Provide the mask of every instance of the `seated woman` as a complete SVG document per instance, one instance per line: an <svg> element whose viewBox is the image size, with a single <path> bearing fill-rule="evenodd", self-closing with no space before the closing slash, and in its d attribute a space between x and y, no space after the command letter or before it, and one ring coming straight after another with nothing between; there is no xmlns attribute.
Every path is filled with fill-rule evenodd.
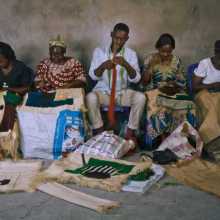
<svg viewBox="0 0 220 220"><path fill-rule="evenodd" d="M66 50L66 46L64 42L58 34L58 37L49 41L49 51L50 57L43 60L40 63L37 67L35 82L36 88L43 92L47 93L53 91L57 89L72 88L81 88L85 87L86 83L85 73L82 66L80 62L74 58L65 56Z"/></svg>
<svg viewBox="0 0 220 220"><path fill-rule="evenodd" d="M14 123L16 116L16 106L21 104L23 95L27 92L33 81L33 71L22 62L17 60L14 52L10 45L0 41L0 90L6 92L6 95L4 95L4 99L5 103L4 113L2 121L0 125L0 131L8 131L9 129L13 129ZM3 93L0 93L1 97L3 96Z"/></svg>
<svg viewBox="0 0 220 220"><path fill-rule="evenodd" d="M220 116L219 112L220 106L220 92L219 94L220 88L220 40L215 42L214 49L214 56L212 57L206 58L200 61L198 68L195 70L193 80L193 88L196 93L195 99L198 109L198 115L200 127L199 128L199 132L205 144L207 144L220 136Z"/></svg>
<svg viewBox="0 0 220 220"><path fill-rule="evenodd" d="M158 146L163 138L168 134L174 130L185 118L186 113L188 108L192 108L193 102L185 100L178 101L176 97L176 93L184 93L186 84L183 67L180 60L177 56L172 53L175 48L175 41L173 37L169 34L165 33L160 36L155 45L155 47L158 51L146 57L144 61L144 70L142 80L142 86L146 92L146 96L148 97L147 122L147 143L150 147L154 146ZM185 93L185 97L187 97Z"/></svg>

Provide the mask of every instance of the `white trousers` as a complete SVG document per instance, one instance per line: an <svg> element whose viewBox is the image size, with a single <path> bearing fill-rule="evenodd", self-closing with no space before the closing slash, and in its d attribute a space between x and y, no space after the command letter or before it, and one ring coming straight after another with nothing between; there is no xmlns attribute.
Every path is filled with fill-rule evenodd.
<svg viewBox="0 0 220 220"><path fill-rule="evenodd" d="M146 98L144 94L140 92L129 89L125 89L127 90L123 90L121 95L116 97L116 104L119 105L124 106L131 107L129 118L128 127L135 130L139 128L139 123L145 106L146 100ZM89 118L93 128L94 130L103 126L103 123L100 111L100 107L103 105L108 107L110 100L110 95L108 95L100 91L93 91L86 96L86 103L87 105Z"/></svg>

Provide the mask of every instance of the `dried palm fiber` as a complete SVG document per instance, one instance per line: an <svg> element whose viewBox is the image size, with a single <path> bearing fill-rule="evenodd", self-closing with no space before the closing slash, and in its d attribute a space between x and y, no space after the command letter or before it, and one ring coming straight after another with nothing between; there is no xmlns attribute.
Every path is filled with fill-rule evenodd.
<svg viewBox="0 0 220 220"><path fill-rule="evenodd" d="M117 74L116 65L114 65L112 72L112 82L110 98L109 105L108 118L110 126L110 127L114 127L116 122L115 117L115 110L114 112L115 104L115 100L116 90L116 86ZM115 53L113 56L113 60L115 55Z"/></svg>
<svg viewBox="0 0 220 220"><path fill-rule="evenodd" d="M8 192L27 191L31 191L36 190L31 187L32 183L33 180L40 170L42 166L42 161L36 160L22 160L16 161L6 160L0 162L0 180L1 184L0 185L0 192Z"/></svg>
<svg viewBox="0 0 220 220"><path fill-rule="evenodd" d="M192 187L197 188L204 191L212 193L220 197L220 166L216 164L208 162L209 161L202 160L198 158L194 158L193 160L189 161L182 161L178 163L175 165L169 165L165 166L165 168L168 174L169 175L175 178L182 183Z"/></svg>
<svg viewBox="0 0 220 220"><path fill-rule="evenodd" d="M201 90L195 97L195 102L197 106L197 110L200 123L199 132L201 137L205 144L206 144L213 140L219 136L220 136L220 116L219 112L220 106L220 93L216 92L217 93L211 93L206 90Z"/></svg>
<svg viewBox="0 0 220 220"><path fill-rule="evenodd" d="M40 184L37 189L48 194L72 203L94 210L101 213L106 212L114 208L119 207L119 202L103 199L74 190L57 183L53 182L50 183Z"/></svg>
<svg viewBox="0 0 220 220"><path fill-rule="evenodd" d="M6 158L10 158L11 159L16 160L20 158L19 149L19 138L20 136L18 122L19 121L15 120L12 130L9 130L4 132L0 132L0 160L2 160ZM1 123L3 118L5 107L4 95L7 93L3 92L0 92L0 123Z"/></svg>
<svg viewBox="0 0 220 220"><path fill-rule="evenodd" d="M62 160L58 161L54 161L49 168L39 174L35 179L33 187L36 188L36 184L37 185L43 182L52 181L56 181L60 183L75 183L81 186L93 188L97 188L108 191L120 191L122 187L123 183L125 183L130 175L136 174L150 167L152 163L151 161L137 162L128 162L128 161L108 159L108 161L111 161L128 165L134 165L134 167L129 174L123 174L112 176L109 178L104 179L92 178L87 177L80 174L73 174L64 171L67 169L76 169L82 167L83 165L81 154L77 153L70 153L67 158L63 158ZM91 157L86 155L85 157L86 163ZM102 159L101 157L96 159Z"/></svg>
<svg viewBox="0 0 220 220"><path fill-rule="evenodd" d="M158 106L161 106L172 109L173 110L186 110L190 109L192 111L193 109L193 114L197 113L195 111L196 107L193 101L189 100L181 100L176 97L178 96L172 96L174 97L168 96L164 96L163 94L159 94L157 97L157 98L156 102ZM187 99L189 96L182 94L182 96ZM180 97L181 95L181 94L179 95Z"/></svg>
<svg viewBox="0 0 220 220"><path fill-rule="evenodd" d="M175 96L177 95L171 96L167 96L160 92L159 89L156 89L152 90L145 92L145 94L148 98L148 111L147 113L149 118L152 114L159 112L161 108L162 109L166 108L172 110L180 110L189 109L187 108L193 109L193 113L194 113L195 105L191 100L181 100L181 101ZM188 96L182 93L182 95L180 92L179 96L183 96L186 98L188 98Z"/></svg>
<svg viewBox="0 0 220 220"><path fill-rule="evenodd" d="M67 99L71 99L71 97L74 101L73 104L74 108L76 108L80 109L85 108L85 104L84 100L85 94L84 89L80 88L71 88L67 89L57 89L56 92L55 99L53 100L57 101Z"/></svg>
<svg viewBox="0 0 220 220"><path fill-rule="evenodd" d="M0 160L2 160L6 158L11 158L9 159L17 160L21 158L21 153L20 155L19 148L20 136L18 123L17 119L14 124L14 125L13 129L6 132L0 132Z"/></svg>
<svg viewBox="0 0 220 220"><path fill-rule="evenodd" d="M147 112L149 118L153 113L158 112L160 108L158 106L156 101L158 96L160 93L161 92L157 89L156 89L149 91L145 92L145 96L146 95L148 99L147 106Z"/></svg>

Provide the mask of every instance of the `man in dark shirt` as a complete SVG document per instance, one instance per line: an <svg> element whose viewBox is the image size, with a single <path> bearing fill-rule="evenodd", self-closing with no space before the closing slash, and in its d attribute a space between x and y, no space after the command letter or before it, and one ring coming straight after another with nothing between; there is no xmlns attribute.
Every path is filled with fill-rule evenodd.
<svg viewBox="0 0 220 220"><path fill-rule="evenodd" d="M4 115L2 121L0 125L0 131L8 131L9 129L13 129L16 113L16 106L22 102L22 98L27 91L30 87L33 81L33 71L22 62L17 60L14 52L12 48L7 44L3 42L0 42L0 90L6 92L6 95L4 96L5 104Z"/></svg>
<svg viewBox="0 0 220 220"><path fill-rule="evenodd" d="M21 93L25 92L32 83L33 81L33 71L22 62L17 60L14 60L12 69L9 73L5 75L0 66L0 86L1 88L8 87L8 90L17 92L23 94ZM1 53L0 55L0 63L1 61ZM1 62L0 65L1 67ZM22 87L23 89L20 88Z"/></svg>

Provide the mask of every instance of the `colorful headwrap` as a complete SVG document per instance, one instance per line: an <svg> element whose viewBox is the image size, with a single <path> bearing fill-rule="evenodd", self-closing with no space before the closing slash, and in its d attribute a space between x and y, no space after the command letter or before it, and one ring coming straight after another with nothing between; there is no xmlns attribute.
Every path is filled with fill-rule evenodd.
<svg viewBox="0 0 220 220"><path fill-rule="evenodd" d="M58 47L66 48L66 45L63 39L59 34L56 38L53 38L49 40L49 46L50 48L54 46L60 46Z"/></svg>

